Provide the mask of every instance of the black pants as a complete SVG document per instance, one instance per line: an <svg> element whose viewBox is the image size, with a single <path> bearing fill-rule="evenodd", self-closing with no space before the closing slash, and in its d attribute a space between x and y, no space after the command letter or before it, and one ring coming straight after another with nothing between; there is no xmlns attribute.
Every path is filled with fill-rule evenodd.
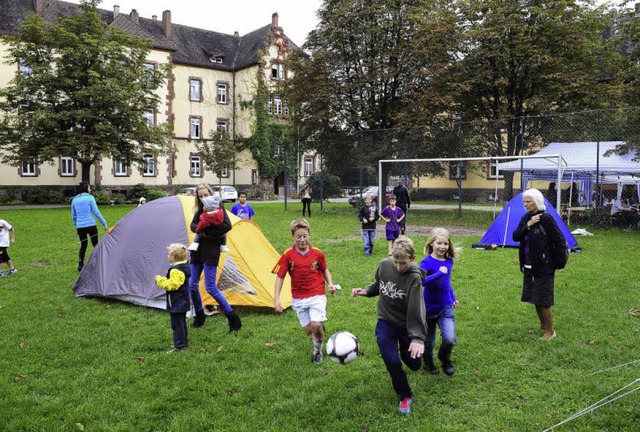
<svg viewBox="0 0 640 432"><path fill-rule="evenodd" d="M403 236L406 228L406 224L407 214L408 208L406 203L397 203L397 205L403 212L405 216L399 223L401 233Z"/></svg>
<svg viewBox="0 0 640 432"><path fill-rule="evenodd" d="M92 226L81 228L77 228L77 232L80 239L79 262L84 263L85 256L88 243L88 239L90 238L94 249L98 242L98 235L97 226Z"/></svg>
<svg viewBox="0 0 640 432"><path fill-rule="evenodd" d="M303 208L303 212L302 210L303 216L305 216L305 210L308 210L308 215L311 216L311 198L303 198L302 200Z"/></svg>

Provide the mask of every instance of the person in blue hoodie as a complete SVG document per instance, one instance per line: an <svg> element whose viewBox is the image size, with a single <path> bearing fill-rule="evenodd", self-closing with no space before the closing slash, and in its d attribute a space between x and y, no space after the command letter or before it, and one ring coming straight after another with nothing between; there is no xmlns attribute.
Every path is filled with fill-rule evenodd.
<svg viewBox="0 0 640 432"><path fill-rule="evenodd" d="M101 214L98 208L95 198L90 194L91 188L87 182L81 182L78 187L78 194L73 199L71 203L72 219L80 239L80 248L78 256L79 260L77 270L81 271L83 267L89 238L94 248L98 244L98 233L95 218L97 218L106 230L107 228L107 223L105 219Z"/></svg>

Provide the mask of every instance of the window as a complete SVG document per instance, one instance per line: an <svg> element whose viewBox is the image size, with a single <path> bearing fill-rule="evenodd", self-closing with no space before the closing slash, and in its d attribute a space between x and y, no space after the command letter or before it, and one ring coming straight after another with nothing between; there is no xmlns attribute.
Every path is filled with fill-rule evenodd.
<svg viewBox="0 0 640 432"><path fill-rule="evenodd" d="M228 102L228 84L224 83L218 83L217 86L217 103L220 104L227 104Z"/></svg>
<svg viewBox="0 0 640 432"><path fill-rule="evenodd" d="M226 120L217 120L217 131L226 132L228 131L228 121Z"/></svg>
<svg viewBox="0 0 640 432"><path fill-rule="evenodd" d="M151 127L155 126L155 112L153 109L149 109L149 110L144 111L143 116L147 121L148 125Z"/></svg>
<svg viewBox="0 0 640 432"><path fill-rule="evenodd" d="M229 176L229 171L227 167L226 167L222 169L221 172L220 176L223 178L228 178Z"/></svg>
<svg viewBox="0 0 640 432"><path fill-rule="evenodd" d="M284 115L287 116L289 115L289 111L288 100L285 99L284 102Z"/></svg>
<svg viewBox="0 0 640 432"><path fill-rule="evenodd" d="M284 80L285 78L285 73L284 64L280 63L274 63L272 64L271 73L271 78L275 80Z"/></svg>
<svg viewBox="0 0 640 432"><path fill-rule="evenodd" d="M33 162L23 162L22 164L21 175L24 176L33 176L33 177L37 176L36 164Z"/></svg>
<svg viewBox="0 0 640 432"><path fill-rule="evenodd" d="M191 177L201 177L202 175L202 161L201 156L197 155L192 155L190 158L190 173Z"/></svg>
<svg viewBox="0 0 640 432"><path fill-rule="evenodd" d="M189 97L191 101L202 101L202 81L199 79L190 79L189 82Z"/></svg>
<svg viewBox="0 0 640 432"><path fill-rule="evenodd" d="M189 137L192 139L201 139L202 124L202 120L201 117L190 117L190 126Z"/></svg>
<svg viewBox="0 0 640 432"><path fill-rule="evenodd" d="M145 153L143 156L143 161L144 159L142 170L142 175L145 176L155 176L155 159L153 154L149 153Z"/></svg>
<svg viewBox="0 0 640 432"><path fill-rule="evenodd" d="M20 73L25 75L30 76L32 75L32 68L26 64L24 59L19 59L19 71Z"/></svg>
<svg viewBox="0 0 640 432"><path fill-rule="evenodd" d="M144 86L147 88L153 88L154 86L155 64L151 63L145 63L144 66L145 70L144 71Z"/></svg>
<svg viewBox="0 0 640 432"><path fill-rule="evenodd" d="M258 174L256 169L252 169L251 176L252 185L257 185L258 181Z"/></svg>
<svg viewBox="0 0 640 432"><path fill-rule="evenodd" d="M282 100L280 95L274 95L273 100L273 114L277 115L281 115L283 112L283 107Z"/></svg>
<svg viewBox="0 0 640 432"><path fill-rule="evenodd" d="M127 176L129 175L128 168L129 168L127 162L124 160L119 158L115 158L117 159L114 159L114 176Z"/></svg>
<svg viewBox="0 0 640 432"><path fill-rule="evenodd" d="M314 157L310 156L306 156L304 160L304 176L307 177L312 175L314 171Z"/></svg>
<svg viewBox="0 0 640 432"><path fill-rule="evenodd" d="M450 162L449 165L449 179L452 180L465 180L466 178L466 168L462 163L454 162Z"/></svg>
<svg viewBox="0 0 640 432"><path fill-rule="evenodd" d="M501 173L498 177L496 174L497 174L497 162L493 161L490 161L488 165L488 169L487 178L490 179L497 179L495 178L503 179L504 177Z"/></svg>
<svg viewBox="0 0 640 432"><path fill-rule="evenodd" d="M60 158L60 176L67 176L71 177L75 176L75 162L73 158L64 156Z"/></svg>

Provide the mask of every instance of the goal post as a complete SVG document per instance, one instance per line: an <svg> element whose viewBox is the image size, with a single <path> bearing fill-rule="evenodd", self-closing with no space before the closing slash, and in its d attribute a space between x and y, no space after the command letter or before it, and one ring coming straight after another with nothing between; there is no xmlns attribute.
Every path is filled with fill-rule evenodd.
<svg viewBox="0 0 640 432"><path fill-rule="evenodd" d="M383 192L383 164L403 164L407 163L411 164L428 163L446 163L450 164L459 162L466 163L473 162L496 163L495 188L495 195L497 198L500 181L500 169L501 161L504 166L508 162L512 163L520 161L519 169L514 169L511 167L508 171L521 174L521 185L524 180L524 172L531 171L539 171L555 174L556 186L556 211L560 214L561 194L561 186L562 180L567 164L561 154L549 154L545 155L496 156L484 157L439 158L413 159L387 159L378 161L378 189L380 192L378 195L378 207L382 208L382 200L385 195ZM525 165L526 161L532 161L532 163ZM461 205L461 196L459 202Z"/></svg>

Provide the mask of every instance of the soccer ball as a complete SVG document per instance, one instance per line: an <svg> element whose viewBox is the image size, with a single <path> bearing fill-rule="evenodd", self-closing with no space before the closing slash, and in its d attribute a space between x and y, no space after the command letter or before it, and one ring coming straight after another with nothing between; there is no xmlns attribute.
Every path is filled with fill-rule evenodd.
<svg viewBox="0 0 640 432"><path fill-rule="evenodd" d="M356 337L348 332L344 331L340 332L334 333L327 342L326 349L331 360L341 364L346 364L352 362L357 357L359 350L359 343Z"/></svg>

